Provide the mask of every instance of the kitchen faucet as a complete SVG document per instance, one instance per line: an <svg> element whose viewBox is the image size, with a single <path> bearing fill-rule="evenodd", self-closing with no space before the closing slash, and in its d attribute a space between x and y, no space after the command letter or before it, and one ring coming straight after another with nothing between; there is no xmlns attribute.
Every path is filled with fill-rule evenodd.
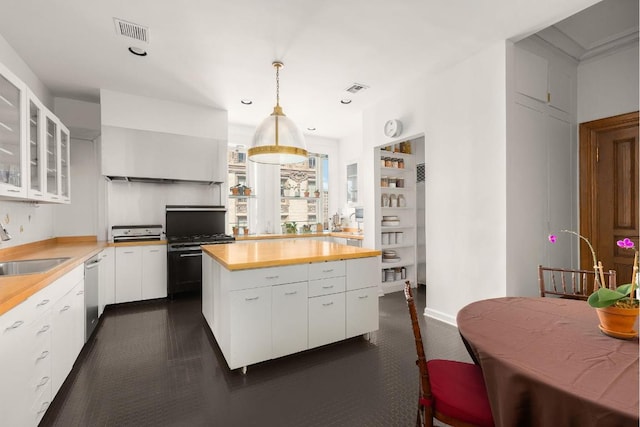
<svg viewBox="0 0 640 427"><path fill-rule="evenodd" d="M5 241L7 241L11 239L12 238L11 236L3 225L0 222L0 240Z"/></svg>

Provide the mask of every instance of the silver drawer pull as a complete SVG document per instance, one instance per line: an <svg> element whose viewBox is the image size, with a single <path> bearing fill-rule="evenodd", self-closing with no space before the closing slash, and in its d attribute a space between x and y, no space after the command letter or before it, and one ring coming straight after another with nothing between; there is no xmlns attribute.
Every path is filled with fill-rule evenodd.
<svg viewBox="0 0 640 427"><path fill-rule="evenodd" d="M49 353L50 352L46 350L41 353L41 355L35 360L38 361L45 359L48 355Z"/></svg>
<svg viewBox="0 0 640 427"><path fill-rule="evenodd" d="M38 415L44 413L47 409L50 403L50 402L46 401L48 402L43 402L42 406L41 404L41 408L37 413Z"/></svg>
<svg viewBox="0 0 640 427"><path fill-rule="evenodd" d="M37 333L37 335L38 335L47 331L50 329L50 325L46 324L48 325L44 325Z"/></svg>
<svg viewBox="0 0 640 427"><path fill-rule="evenodd" d="M50 378L47 376L46 376L42 378L40 382L36 387L37 388L39 388L47 384Z"/></svg>
<svg viewBox="0 0 640 427"><path fill-rule="evenodd" d="M277 279L280 277L277 275L275 276L266 276L265 279L270 280Z"/></svg>
<svg viewBox="0 0 640 427"><path fill-rule="evenodd" d="M329 273L334 271L334 269L330 269L326 270L322 270L323 273Z"/></svg>
<svg viewBox="0 0 640 427"><path fill-rule="evenodd" d="M135 252L133 251L123 251L123 254L132 254Z"/></svg>
<svg viewBox="0 0 640 427"><path fill-rule="evenodd" d="M365 299L368 298L368 295L363 295L365 296L360 296L357 298L361 299Z"/></svg>
<svg viewBox="0 0 640 427"><path fill-rule="evenodd" d="M323 289L330 289L334 287L334 285L330 285L326 286L322 286Z"/></svg>
<svg viewBox="0 0 640 427"><path fill-rule="evenodd" d="M257 297L245 298L246 301L251 301L259 299L259 296L255 296Z"/></svg>
<svg viewBox="0 0 640 427"><path fill-rule="evenodd" d="M333 305L333 302L328 302L330 303L324 303L321 305L325 306L329 306Z"/></svg>
<svg viewBox="0 0 640 427"><path fill-rule="evenodd" d="M60 312L64 312L70 309L72 307L68 305L64 306L60 311Z"/></svg>
<svg viewBox="0 0 640 427"><path fill-rule="evenodd" d="M49 303L51 301L48 299L44 299L46 300L42 300L39 304L38 302L37 307L43 306Z"/></svg>
<svg viewBox="0 0 640 427"><path fill-rule="evenodd" d="M285 292L285 295L293 295L297 294L297 291L294 291L290 292Z"/></svg>
<svg viewBox="0 0 640 427"><path fill-rule="evenodd" d="M159 250L157 249L155 250L151 250L148 252L159 252Z"/></svg>
<svg viewBox="0 0 640 427"><path fill-rule="evenodd" d="M23 324L24 324L24 321L20 320L17 321L13 323L15 324L13 324L5 329L5 330L9 330L18 328L19 327Z"/></svg>

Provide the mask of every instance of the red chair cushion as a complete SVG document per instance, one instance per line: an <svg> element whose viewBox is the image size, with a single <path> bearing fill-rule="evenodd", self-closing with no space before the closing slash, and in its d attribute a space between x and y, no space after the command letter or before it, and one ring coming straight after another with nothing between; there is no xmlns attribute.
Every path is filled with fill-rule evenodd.
<svg viewBox="0 0 640 427"><path fill-rule="evenodd" d="M484 427L493 427L494 424L482 372L479 366L473 364L447 360L434 359L427 362L427 366L434 403L434 409L443 414L468 423Z"/></svg>

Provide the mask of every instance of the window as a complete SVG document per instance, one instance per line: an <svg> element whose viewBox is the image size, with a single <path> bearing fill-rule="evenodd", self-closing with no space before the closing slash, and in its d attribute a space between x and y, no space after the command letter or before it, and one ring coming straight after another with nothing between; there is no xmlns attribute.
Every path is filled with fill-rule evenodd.
<svg viewBox="0 0 640 427"><path fill-rule="evenodd" d="M238 193L240 193L240 189L248 185L247 176L247 170L246 149L242 146L230 147L228 153L228 183L231 188L238 188ZM251 197L244 197L244 191L240 194L232 194L230 189L231 196L229 196L227 210L227 233L231 235L234 226L242 228L248 226L248 203Z"/></svg>
<svg viewBox="0 0 640 427"><path fill-rule="evenodd" d="M284 165L268 170L259 168L247 159L246 148L242 145L228 147L228 180L227 225L226 232L231 235L235 232L241 235L246 233L285 232L285 222L291 231L293 223L298 232L317 231L319 223L323 229L328 229L328 156L324 154L310 154L307 160L298 164ZM244 193L243 189L261 182L260 192L252 188L249 194ZM274 187L264 188L264 182L274 182ZM276 187L279 180L280 188Z"/></svg>
<svg viewBox="0 0 640 427"><path fill-rule="evenodd" d="M295 223L298 232L316 231L319 223L324 230L328 228L328 155L310 153L307 161L290 165L284 165L280 166L281 200L281 226L285 229L285 224Z"/></svg>

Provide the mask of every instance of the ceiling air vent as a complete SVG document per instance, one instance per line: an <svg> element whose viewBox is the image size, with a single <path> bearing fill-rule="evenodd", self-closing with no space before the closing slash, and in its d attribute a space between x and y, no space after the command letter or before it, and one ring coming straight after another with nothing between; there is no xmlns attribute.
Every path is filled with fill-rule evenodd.
<svg viewBox="0 0 640 427"><path fill-rule="evenodd" d="M114 18L115 25L116 27L116 31L119 35L135 39L143 42L148 43L148 27L141 26L141 25L129 22L116 18Z"/></svg>
<svg viewBox="0 0 640 427"><path fill-rule="evenodd" d="M368 86L361 84L357 83L353 83L352 85L347 88L346 87L346 91L350 93L355 94L363 90L368 88Z"/></svg>

